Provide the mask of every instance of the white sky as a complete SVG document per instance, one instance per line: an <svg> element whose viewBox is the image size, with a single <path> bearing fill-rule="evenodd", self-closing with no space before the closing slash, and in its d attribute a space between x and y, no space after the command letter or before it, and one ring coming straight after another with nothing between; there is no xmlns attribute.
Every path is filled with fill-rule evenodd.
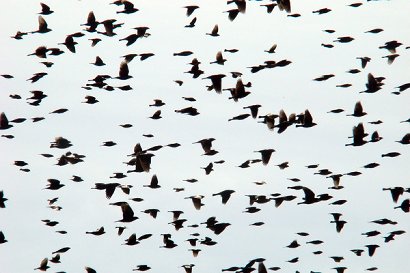
<svg viewBox="0 0 410 273"><path fill-rule="evenodd" d="M269 1L247 1L247 11L230 22L225 11L236 7L223 1L132 1L139 10L133 14L116 14L121 8L104 1L46 1L55 13L44 16L52 32L24 36L23 40L10 39L16 32L36 30L40 5L38 1L2 1L0 11L1 36L0 74L12 74L14 79L0 78L0 112L5 112L9 120L24 118L28 120L0 133L14 135L14 139L0 138L0 188L8 200L5 209L0 209L0 227L9 242L0 245L0 273L30 272L55 250L68 246L72 249L61 255L61 264L50 264L49 272L85 272L84 267L89 266L100 272L130 272L139 264L148 264L153 272L184 272L181 265L195 263L194 272L216 272L232 266L243 266L251 259L264 257L266 267L279 266L281 272L335 272L334 267L345 266L348 272L362 272L371 267L378 267L380 272L408 272L408 234L396 236L394 241L385 244L383 237L393 230L408 230L410 221L404 211L392 209L410 196L406 192L395 205L385 187L409 187L409 148L396 142L409 132L409 124L399 122L409 118L409 90L399 95L392 94L396 87L410 81L409 56L410 2L404 0L370 1L357 8L348 7L354 1L292 1L292 12L301 14L300 18L293 18L277 8L270 15L262 5ZM260 114L285 112L297 114L309 109L317 126L308 129L291 127L281 134L269 131L265 125L251 119L227 122L229 118L248 112L241 107L261 103ZM111 86L132 85L132 91L85 90L80 87L99 74L108 74L116 78L123 54L153 52L154 56L142 62L136 58L129 65L131 79L125 81L107 80ZM124 163L138 141L144 148L178 142L181 146L174 149L165 147L155 153L150 173L130 173L125 179L115 180L109 178L115 172L126 172L129 168ZM223 88L234 87L236 82L230 75L230 71L240 71L244 82L251 81L250 95L236 103L228 99L228 93L219 94L205 90L210 81L200 78L219 73L228 75L223 80ZM124 24L113 38L81 30L90 10L101 21L112 18ZM247 195L273 193L298 196L276 209L273 202L256 206L263 210L254 214L242 213L249 204ZM139 219L129 224L121 237L117 236L114 221L121 219L121 209L108 204L141 196L143 203L128 201ZM359 147L346 147L353 127L363 121L367 134L377 130L384 140ZM315 163L336 173L362 171L361 177L342 176L343 190L330 190L331 179L312 174L316 171L304 167ZM286 188L295 185L307 186L317 194L329 193L334 199L311 205L298 205L304 193ZM103 192L90 189L98 182L116 182L133 185L129 197L117 189L110 201L106 199ZM196 259L187 249L193 248L185 241L196 231L202 240L207 235L219 243L215 246L196 246L202 250ZM212 216L231 225L219 236L202 226L195 229L186 226L200 223ZM237 167L246 160L260 158L254 151L269 148L276 149L267 167L258 162L245 170ZM368 73L385 77L383 89L373 94L358 93L364 90ZM149 36L128 47L120 39L132 33L136 26L149 26ZM58 57L50 56L45 60L29 55L40 45L60 48L66 52ZM68 151L85 155L84 163L56 167L57 158ZM383 57L391 53L378 47L393 39L404 44L396 51L400 55L390 66ZM263 70L253 75L248 67L284 59L292 61L288 67ZM204 156L200 145L193 142L210 137L216 138L212 146L220 153L212 157ZM78 42L75 55L61 45L67 35L80 31L86 36L74 39ZM170 210L184 210L183 218L188 220L182 230L174 231ZM195 80L185 73L193 57L201 61L200 67L205 73ZM373 257L357 257L349 250L359 248L364 250L367 243L380 245ZM41 90L48 95L38 107L26 104L31 90ZM50 149L50 143L57 135L69 139L74 146L64 150ZM152 237L135 246L121 245L132 234L153 233ZM340 212L347 223L339 235L331 222L331 212ZM237 47L238 53L222 53L227 60L224 66L210 64L218 51ZM148 119L157 109L148 106L155 99L162 99L166 104L161 108L163 119L157 120ZM57 191L43 190L49 178L59 179L66 186ZM236 190L225 206L213 194L226 189ZM194 118L173 112L188 106L196 107L201 114ZM161 249L163 233L170 233L178 248ZM203 206L198 212L186 197L198 194L204 195ZM367 115L360 118L350 117L356 101L361 101ZM214 164L214 172L207 176L201 168L210 162L224 159L225 164ZM153 174L157 174L161 188L155 190L141 186L148 184ZM60 212L47 208L47 199L59 196ZM188 19L182 7L192 3L201 6ZM399 222L395 225L380 226L369 221L386 218ZM12 163L17 160L27 161L30 172L22 172ZM156 207L160 212L156 220L139 211ZM32 84L27 79L37 72L48 72L47 76ZM84 234L103 226L107 233L99 237ZM340 36L351 36L356 40L345 44L332 42ZM100 102L93 105L81 103L86 95L95 96ZM371 61L364 70L356 57L371 56ZM312 80L325 74L335 74L333 78L320 83ZM193 56L173 57L174 52L193 50ZM397 158L382 158L381 154L394 151L401 152ZM91 65L97 55L108 65L101 67ZM360 234L374 230L381 231L379 236L367 238ZM219 37L207 36L215 24L219 25ZM60 221L56 227L44 226L42 219ZM301 245L298 249L289 249L285 247L296 238ZM326 7L333 11L320 16L311 12ZM343 206L331 206L327 204L340 199L349 200ZM196 28L188 29L183 27L197 16ZM371 170L361 167L375 161L381 165ZM115 147L102 147L101 143L110 140L117 142ZM325 243L316 247L305 242L318 239ZM68 113L48 114L58 108L68 108ZM97 37L103 40L93 48L89 39ZM265 53L275 42L278 46L275 54ZM77 183L70 180L73 175L81 176L85 182ZM326 113L340 107L346 111L337 115ZM329 256L344 256L342 263L335 263ZM47 69L40 61L53 61L55 66ZM289 161L289 168L281 170L275 165ZM383 28L383 32L376 34L364 33L375 28ZM45 120L33 124L30 118L44 116ZM190 184L182 180L196 177L200 182ZM345 73L354 67L363 71L357 74ZM353 85L346 89L335 87L345 82ZM248 225L261 220L266 224L258 227ZM43 158L40 153L53 153L54 158ZM193 103L183 100L184 96L197 98ZM123 129L119 124L131 123L133 128ZM299 237L296 232L309 232L309 237ZM267 181L264 186L256 186L253 181ZM20 94L21 100L11 99L10 94ZM184 187L185 191L174 193L174 187ZM322 43L335 45L332 49L321 47ZM299 263L285 262L299 256ZM293 176L302 180L297 183L289 181ZM335 34L325 33L324 29L335 29ZM380 126L367 123L381 119ZM67 235L57 234L56 230L67 230ZM182 87L172 81L184 80ZM311 253L318 250L324 251L320 256ZM154 138L142 137L151 132Z"/></svg>

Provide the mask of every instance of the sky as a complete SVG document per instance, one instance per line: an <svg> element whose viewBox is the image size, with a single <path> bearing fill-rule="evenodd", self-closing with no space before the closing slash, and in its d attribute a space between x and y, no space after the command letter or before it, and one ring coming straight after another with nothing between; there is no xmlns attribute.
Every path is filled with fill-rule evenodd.
<svg viewBox="0 0 410 273"><path fill-rule="evenodd" d="M11 79L0 77L0 111L5 113L9 121L19 118L26 120L0 132L0 189L4 194L6 208L0 208L0 229L8 242L0 245L1 273L31 272L46 258L51 259L54 251L68 246L71 250L61 254L61 263L48 263L48 272L85 272L85 266L100 272L131 272L140 264L151 266L150 272L184 272L182 265L195 264L193 272L217 272L233 266L244 267L251 259L264 258L265 267L280 267L279 272L336 272L335 267L347 267L346 272L367 272L368 268L377 267L377 272L407 272L408 233L395 236L394 240L386 243L384 237L397 230L409 231L409 214L394 208L410 196L406 191L395 204L389 192L382 189L393 187L409 188L408 145L397 143L409 130L409 99L408 89L397 94L398 87L409 82L410 45L408 12L410 4L407 0L357 1L363 4L357 8L349 6L355 1L291 1L292 11L288 13L276 7L270 15L262 5L270 1L247 1L246 10L230 22L226 11L237 7L224 1L132 1L139 10L131 14L116 13L124 8L101 0L43 1L55 12L43 16L52 32L29 34L18 40L11 38L18 31L29 32L37 30L40 1L4 1L0 10L0 61L0 75L13 75ZM302 113L308 109L317 125L309 128L290 126L282 134L268 129L262 118L227 121L233 117L251 112L244 107L260 103L259 115ZM243 83L251 82L250 94L235 103L227 90L219 94L208 90L210 75L223 74L222 88L234 88L237 80L230 75L232 71L241 72ZM138 142L144 150L160 144L164 147L154 153L150 172L126 173L134 167L126 165ZM113 37L87 32L83 25L91 10L99 21L114 19L123 24ZM250 204L248 195L266 195L295 195L295 199L276 207L273 201L252 205L262 210L256 213L243 213ZM375 130L384 138L378 142L356 147L350 146L353 126L363 123L368 141ZM124 54L155 53L143 62L137 57L128 64L130 79L116 80ZM112 76L105 82L112 87L131 85L130 91L82 88L96 76L104 74ZM303 191L288 188L296 186L307 187L317 194L328 193L333 199L307 205L303 203ZM117 188L110 200L103 192L92 188L98 183L113 183L132 186L129 196ZM334 190L331 177L313 174L321 169L329 169L335 175L360 170L361 176L341 176L342 189ZM121 209L109 203L127 201L139 219L131 223L118 223L122 216ZM244 161L262 158L256 150L275 149L268 164L254 163L248 168L238 168ZM149 34L128 47L122 39L135 32L134 27L147 26ZM68 152L85 155L82 163L56 166L58 158ZM46 59L30 55L40 46L57 47L65 52L59 56L48 55ZM203 224L210 216L230 225L218 236ZM290 60L289 65L252 73L250 67L271 61ZM389 65L385 56L393 54L380 46L393 39L403 44L397 48L398 57ZM365 93L369 72L375 77L384 77L382 88L374 93ZM214 138L212 148L219 152L212 156L205 155L201 145L193 143L205 138ZM85 36L76 38L76 52L72 53L62 44L67 36L80 31ZM184 227L176 232L170 210L183 210ZM199 242L208 236L218 243L214 246L198 245L192 248L186 240L194 237L195 232ZM47 95L37 107L27 103L33 89L42 91ZM204 73L195 80L188 72L193 58L197 58ZM50 148L50 143L60 136L70 140L73 146L65 149ZM122 245L133 232L137 235L153 234L135 246ZM341 220L347 222L341 232L337 233L331 213L342 213ZM58 190L47 190L47 179L59 179L65 186ZM197 108L200 115L191 117L174 111L191 106ZM215 194L227 189L235 191L226 205ZM168 234L178 246L171 249L163 248L162 234ZM357 101L362 103L366 115L359 117L350 116ZM195 209L189 196L203 195L201 210ZM210 64L219 50L227 60L224 65ZM158 177L160 189L145 188L154 174ZM370 222L385 218L396 221L396 225L381 225ZM47 72L46 76L33 83L26 81L38 72ZM59 211L49 208L48 199L59 198L55 205L63 207ZM100 236L85 234L102 226L106 233ZM371 258L364 245L380 245ZM218 38L207 35L217 23L220 29ZM159 212L156 219L141 211L158 208ZM186 5L199 5L192 15L186 16ZM338 36L355 38L349 43L335 42ZM97 104L84 103L86 95L97 97ZM99 67L91 65L99 55L106 65ZM215 170L207 176L203 170L211 161ZM366 67L362 68L358 57L371 57ZM44 219L60 222L52 228L43 224ZM166 104L160 107L148 106L159 98ZM174 56L178 51L193 51L191 56ZM128 175L121 179L110 178L116 171ZM361 234L375 230L381 233L371 238ZM198 20L193 28L184 28L195 16ZM326 81L313 80L327 74L335 75ZM127 226L122 235L118 237L116 226ZM161 119L150 119L156 110L161 110ZM295 240L301 245L293 249L285 247ZM197 257L192 257L191 248L202 249ZM91 48L91 38L100 38L101 42ZM366 250L360 257L352 253L352 249ZM336 200L348 200L344 205L329 205ZM330 256L341 256L345 259L337 264ZM61 114L50 113L62 107L69 110ZM265 53L273 44L278 45L274 53ZM401 153L396 157L381 157L390 152ZM312 13L323 8L332 10L324 14ZM72 182L73 175L81 176L83 182ZM15 160L29 163L23 167L15 166ZM107 140L117 144L111 147L101 146ZM280 169L277 165L288 161L289 168ZM42 61L54 62L50 69L43 65ZM165 146L170 143L180 143L177 149ZM45 117L41 122L31 122L33 117ZM378 163L377 168L363 168L370 163ZM319 245L306 244L314 240L324 241ZM328 113L337 108L344 109L342 113ZM357 74L347 73L350 69L360 69ZM305 168L313 164L320 164L316 169ZM300 261L293 263L287 262L297 256ZM367 32L377 28L383 29L378 33ZM197 178L196 184L183 180ZM194 97L195 101L187 101L182 97ZM122 124L132 124L131 128L121 128ZM129 200L142 197L142 203ZM299 236L297 232L307 232L308 236ZM239 49L235 54L224 49ZM351 84L346 88L336 87L342 84ZM22 99L14 99L9 95L19 95ZM256 222L264 222L261 226L250 225ZM174 80L184 81L180 87ZM49 159L40 154L52 154ZM332 44L331 49L321 44ZM174 188L185 189L177 193ZM380 124L368 123L380 120Z"/></svg>

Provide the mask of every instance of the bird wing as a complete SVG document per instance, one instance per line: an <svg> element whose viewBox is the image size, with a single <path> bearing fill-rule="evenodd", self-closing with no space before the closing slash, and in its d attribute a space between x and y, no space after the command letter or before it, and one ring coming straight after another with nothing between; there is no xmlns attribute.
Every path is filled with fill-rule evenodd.
<svg viewBox="0 0 410 273"><path fill-rule="evenodd" d="M279 113L279 123L282 123L287 122L287 116L283 109L281 109Z"/></svg>
<svg viewBox="0 0 410 273"><path fill-rule="evenodd" d="M304 192L305 196L305 200L311 200L315 199L315 193L313 191L306 187L302 187L304 188L302 189Z"/></svg>
<svg viewBox="0 0 410 273"><path fill-rule="evenodd" d="M355 104L354 113L355 115L359 115L363 113L363 109L362 105L360 101L359 101Z"/></svg>
<svg viewBox="0 0 410 273"><path fill-rule="evenodd" d="M46 11L46 13L51 11L50 7L47 5L43 3L40 3L40 4L42 8L42 12L45 13Z"/></svg>
<svg viewBox="0 0 410 273"><path fill-rule="evenodd" d="M123 61L120 65L119 76L120 78L124 78L128 77L129 73L129 71L128 67L127 62Z"/></svg>
<svg viewBox="0 0 410 273"><path fill-rule="evenodd" d="M3 111L0 115L0 128L4 128L8 127L9 123L9 122L4 112Z"/></svg>
<svg viewBox="0 0 410 273"><path fill-rule="evenodd" d="M124 1L123 4L124 6L124 10L129 11L134 9L134 4L128 1Z"/></svg>
<svg viewBox="0 0 410 273"><path fill-rule="evenodd" d="M150 185L154 187L158 186L158 182L159 184L157 176L154 174L152 177Z"/></svg>
<svg viewBox="0 0 410 273"><path fill-rule="evenodd" d="M129 219L134 217L134 212L130 206L129 205L129 204L125 202L126 203L121 204L122 213L123 215L123 219Z"/></svg>
<svg viewBox="0 0 410 273"><path fill-rule="evenodd" d="M46 30L48 25L47 24L44 18L40 15L38 19L39 27L39 31L41 32Z"/></svg>
<svg viewBox="0 0 410 273"><path fill-rule="evenodd" d="M89 12L87 19L87 24L90 25L94 25L96 23L96 19L94 14L92 10L91 12Z"/></svg>
<svg viewBox="0 0 410 273"><path fill-rule="evenodd" d="M304 115L304 124L311 124L313 123L313 119L308 109L306 109Z"/></svg>
<svg viewBox="0 0 410 273"><path fill-rule="evenodd" d="M218 24L216 24L213 29L211 33L213 35L219 34L218 33L219 29Z"/></svg>

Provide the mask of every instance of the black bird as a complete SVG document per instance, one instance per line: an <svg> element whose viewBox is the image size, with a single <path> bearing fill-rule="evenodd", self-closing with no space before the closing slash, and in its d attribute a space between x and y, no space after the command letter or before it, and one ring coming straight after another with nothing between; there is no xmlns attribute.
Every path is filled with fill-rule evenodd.
<svg viewBox="0 0 410 273"><path fill-rule="evenodd" d="M49 6L43 3L40 3L42 10L39 14L46 15L52 14L54 11L51 10Z"/></svg>
<svg viewBox="0 0 410 273"><path fill-rule="evenodd" d="M399 198L404 192L404 188L402 187L396 187L392 188L383 188L383 191L389 190L390 192L394 203L398 203L397 202Z"/></svg>
<svg viewBox="0 0 410 273"><path fill-rule="evenodd" d="M410 199L406 199L404 200L403 200L401 204L399 204L401 205L393 208L397 209L399 208L406 213L408 213L410 210Z"/></svg>
<svg viewBox="0 0 410 273"><path fill-rule="evenodd" d="M79 43L75 42L72 35L67 35L69 36L66 36L65 42L61 43L58 44L64 45L68 48L67 49L73 53L76 53L75 45Z"/></svg>
<svg viewBox="0 0 410 273"><path fill-rule="evenodd" d="M222 198L222 203L225 204L227 203L233 193L235 193L235 191L233 190L226 190L222 191L218 193L213 194L213 196L220 195Z"/></svg>
<svg viewBox="0 0 410 273"><path fill-rule="evenodd" d="M222 91L222 79L227 76L223 74L214 74L216 75L211 75L207 77L203 78L206 79L210 79L212 82L212 87L217 93L221 93Z"/></svg>
<svg viewBox="0 0 410 273"><path fill-rule="evenodd" d="M154 174L151 179L150 184L146 185L142 185L145 187L148 187L154 189L162 187L159 184L157 176Z"/></svg>
<svg viewBox="0 0 410 273"><path fill-rule="evenodd" d="M348 116L362 117L363 116L367 114L367 113L363 111L363 109L362 105L360 101L357 101L355 105L353 114L349 114Z"/></svg>
<svg viewBox="0 0 410 273"><path fill-rule="evenodd" d="M363 123L359 123L358 125L353 127L353 143L349 144L346 144L346 146L361 146L367 143L367 141L363 138L367 136L367 135L364 130L364 128Z"/></svg>
<svg viewBox="0 0 410 273"><path fill-rule="evenodd" d="M220 51L218 51L216 55L216 61L211 62L210 64L211 64L215 63L220 65L224 65L224 64L227 60L223 58L222 52Z"/></svg>
<svg viewBox="0 0 410 273"><path fill-rule="evenodd" d="M132 3L129 1L122 1L122 3L124 6L124 10L120 11L117 11L117 13L122 13L129 14L134 13L140 9L135 8L133 3Z"/></svg>
<svg viewBox="0 0 410 273"><path fill-rule="evenodd" d="M45 271L49 268L51 268L48 265L48 258L44 258L41 262L39 267L35 268L35 270Z"/></svg>
<svg viewBox="0 0 410 273"><path fill-rule="evenodd" d="M9 123L9 122L5 113L3 111L0 115L0 130L5 130L10 128L14 126L10 124Z"/></svg>
<svg viewBox="0 0 410 273"><path fill-rule="evenodd" d="M162 118L161 115L161 110L157 110L151 117L148 117L154 120L157 120Z"/></svg>
<svg viewBox="0 0 410 273"><path fill-rule="evenodd" d="M206 139L202 139L193 143L194 144L200 143L205 153L209 153L212 149L212 142L216 139L212 138L208 138Z"/></svg>
<svg viewBox="0 0 410 273"><path fill-rule="evenodd" d="M327 13L331 11L331 9L327 8L321 8L321 9L313 11L312 12L312 13L316 13L320 15L323 14Z"/></svg>
<svg viewBox="0 0 410 273"><path fill-rule="evenodd" d="M96 56L95 62L94 63L90 63L96 66L102 66L106 65L103 61L99 56Z"/></svg>
<svg viewBox="0 0 410 273"><path fill-rule="evenodd" d="M401 140L397 141L395 141L404 145L410 144L410 133L407 133L407 134L403 136Z"/></svg>
<svg viewBox="0 0 410 273"><path fill-rule="evenodd" d="M302 127L309 128L314 126L317 125L317 124L313 122L313 119L308 109L306 109L303 115L302 124L297 124L296 127Z"/></svg>
<svg viewBox="0 0 410 273"><path fill-rule="evenodd" d="M275 153L275 150L273 149L264 149L262 150L256 151L254 152L259 152L261 155L263 165L267 165L269 162L271 156L274 151Z"/></svg>
<svg viewBox="0 0 410 273"><path fill-rule="evenodd" d="M56 190L57 190L65 186L65 185L60 182L59 180L55 179L47 179L48 183L47 187L43 189Z"/></svg>
<svg viewBox="0 0 410 273"><path fill-rule="evenodd" d="M113 205L116 204L120 206L121 206L122 214L122 219L121 219L115 222L124 222L129 223L127 222L132 222L137 219L139 218L135 216L134 217L134 212L130 206L127 202L120 202L116 203L112 203Z"/></svg>
<svg viewBox="0 0 410 273"><path fill-rule="evenodd" d="M46 56L48 50L46 46L41 46L35 49L37 50L33 51L35 52L30 54L26 55L29 56L35 55L40 58L47 58L47 54Z"/></svg>
<svg viewBox="0 0 410 273"><path fill-rule="evenodd" d="M229 119L228 120L228 121L239 120L243 120L249 117L251 115L249 114L240 114L240 115L233 117Z"/></svg>
<svg viewBox="0 0 410 273"><path fill-rule="evenodd" d="M288 13L292 12L291 11L291 5L290 0L276 0L278 6L281 11L284 10Z"/></svg>
<svg viewBox="0 0 410 273"><path fill-rule="evenodd" d="M49 29L47 23L44 18L40 15L39 14L38 21L39 25L38 30L31 32L32 33L39 33L43 34L51 31L51 29Z"/></svg>
<svg viewBox="0 0 410 273"><path fill-rule="evenodd" d="M86 31L91 32L95 32L97 27L99 24L99 22L97 22L94 14L92 10L91 12L89 12L86 23L81 25L82 26L88 26L88 29L87 27ZM95 45L97 42L94 44L94 40L92 46ZM98 39L98 41L101 41L101 39Z"/></svg>
<svg viewBox="0 0 410 273"><path fill-rule="evenodd" d="M103 235L105 233L104 228L105 227L100 227L100 228L94 231L88 232L85 233L87 234L91 234L97 236Z"/></svg>
<svg viewBox="0 0 410 273"><path fill-rule="evenodd" d="M218 24L216 24L210 33L205 33L208 35L215 37L220 36L218 33L219 29Z"/></svg>
<svg viewBox="0 0 410 273"><path fill-rule="evenodd" d="M199 8L199 6L195 5L188 5L190 6L185 6L182 8L186 8L186 16L189 17L195 10Z"/></svg>
<svg viewBox="0 0 410 273"><path fill-rule="evenodd" d="M196 21L197 21L197 17L194 17L187 26L186 24L185 27L187 28L191 28L195 27Z"/></svg>
<svg viewBox="0 0 410 273"><path fill-rule="evenodd" d="M5 208L5 206L6 208L5 203L8 199L4 197L4 192L2 191L0 191L0 208Z"/></svg>
<svg viewBox="0 0 410 273"><path fill-rule="evenodd" d="M389 41L384 44L385 45L378 47L381 49L386 49L392 53L396 53L396 48L402 45L402 43L395 41L397 40L391 40L393 41Z"/></svg>
<svg viewBox="0 0 410 273"><path fill-rule="evenodd" d="M122 80L126 80L131 78L133 77L129 75L129 70L127 62L123 61L120 65L119 74L119 76L115 78Z"/></svg>
<svg viewBox="0 0 410 273"><path fill-rule="evenodd" d="M95 187L91 189L104 190L105 192L107 200L108 199L110 199L112 197L114 193L116 188L120 186L120 184L118 183L95 183Z"/></svg>
<svg viewBox="0 0 410 273"><path fill-rule="evenodd" d="M276 3L271 3L267 4L263 4L259 6L263 6L267 8L267 13L272 13L272 12L277 5Z"/></svg>
<svg viewBox="0 0 410 273"><path fill-rule="evenodd" d="M258 104L254 104L256 105L252 105L243 107L243 109L250 109L252 117L255 119L257 118L258 114L258 109L262 106Z"/></svg>
<svg viewBox="0 0 410 273"><path fill-rule="evenodd" d="M354 40L355 39L349 36L344 36L342 37L338 37L336 41L335 39L334 42L344 43L348 43Z"/></svg>
<svg viewBox="0 0 410 273"><path fill-rule="evenodd" d="M364 246L368 248L368 253L370 257L373 256L376 250L379 246L380 245L372 244L370 245L369 245Z"/></svg>
<svg viewBox="0 0 410 273"><path fill-rule="evenodd" d="M196 210L200 210L200 209L204 204L200 201L205 197L202 195L194 195L196 196L185 197L185 199L191 199Z"/></svg>

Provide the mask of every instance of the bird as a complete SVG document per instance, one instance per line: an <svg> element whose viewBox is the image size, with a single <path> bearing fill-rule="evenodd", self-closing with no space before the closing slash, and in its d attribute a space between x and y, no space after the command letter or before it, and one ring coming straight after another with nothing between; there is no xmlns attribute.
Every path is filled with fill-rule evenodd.
<svg viewBox="0 0 410 273"><path fill-rule="evenodd" d="M202 79L210 79L212 83L212 87L216 92L220 94L222 90L222 79L227 76L223 74L215 74L204 78Z"/></svg>
<svg viewBox="0 0 410 273"><path fill-rule="evenodd" d="M47 33L51 31L51 29L49 29L47 23L44 18L40 15L39 14L38 21L38 25L39 23L38 30L30 32L33 33L31 34L38 33L42 34Z"/></svg>
<svg viewBox="0 0 410 273"><path fill-rule="evenodd" d="M371 258L374 255L376 250L379 246L380 245L375 244L371 244L369 245L365 245L365 248L366 246L368 250L368 254Z"/></svg>
<svg viewBox="0 0 410 273"><path fill-rule="evenodd" d="M102 66L106 65L103 61L99 56L96 56L95 62L94 63L90 63L96 66Z"/></svg>
<svg viewBox="0 0 410 273"><path fill-rule="evenodd" d="M290 0L276 0L278 6L281 11L283 10L287 12L288 13L292 12L291 11L291 4Z"/></svg>
<svg viewBox="0 0 410 273"><path fill-rule="evenodd" d="M402 45L402 43L395 41L397 40L391 40L393 41L389 41L384 44L384 45L378 47L381 49L386 49L390 52L392 53L396 53L397 46L398 47Z"/></svg>
<svg viewBox="0 0 410 273"><path fill-rule="evenodd" d="M252 118L256 119L258 116L258 111L261 106L260 104L253 104L255 105L251 105L243 107L243 109L250 109Z"/></svg>
<svg viewBox="0 0 410 273"><path fill-rule="evenodd" d="M272 12L277 5L276 3L270 3L268 4L263 4L259 5L262 6L266 7L267 11L267 13L272 13Z"/></svg>
<svg viewBox="0 0 410 273"><path fill-rule="evenodd" d="M4 192L2 191L0 191L0 208L5 208L5 206L6 208L5 203L8 199L4 197Z"/></svg>
<svg viewBox="0 0 410 273"><path fill-rule="evenodd" d="M144 185L144 187L148 187L154 189L160 188L161 186L157 183L159 183L158 180L157 176L154 174L151 179L151 181L149 185Z"/></svg>
<svg viewBox="0 0 410 273"><path fill-rule="evenodd" d="M220 195L222 198L222 203L225 204L227 203L233 193L235 193L235 191L233 190L225 190L221 191L222 192L211 194L214 196Z"/></svg>
<svg viewBox="0 0 410 273"><path fill-rule="evenodd" d="M346 146L361 146L367 143L367 141L363 138L368 135L365 133L363 123L359 123L358 125L353 127L353 143L349 144L346 144Z"/></svg>
<svg viewBox="0 0 410 273"><path fill-rule="evenodd" d="M389 190L391 194L393 202L396 203L397 203L400 196L404 193L405 189L402 187L394 187L392 188L383 188L383 191L385 191Z"/></svg>
<svg viewBox="0 0 410 273"><path fill-rule="evenodd" d="M259 150L254 152L259 152L261 155L263 165L267 165L269 163L272 153L276 151L273 149L262 149L264 150Z"/></svg>
<svg viewBox="0 0 410 273"><path fill-rule="evenodd" d="M35 268L35 270L45 271L49 268L51 268L48 265L48 258L44 258L41 262L39 267Z"/></svg>
<svg viewBox="0 0 410 273"><path fill-rule="evenodd" d="M148 117L154 120L157 120L162 118L161 114L161 110L157 110L151 117Z"/></svg>
<svg viewBox="0 0 410 273"><path fill-rule="evenodd" d="M216 37L220 36L218 32L219 32L219 28L217 23L213 28L211 32L210 33L206 33L206 34L211 36Z"/></svg>
<svg viewBox="0 0 410 273"><path fill-rule="evenodd" d="M65 185L60 182L59 180L55 179L47 179L48 183L47 187L43 189L56 190L57 190L65 186Z"/></svg>
<svg viewBox="0 0 410 273"><path fill-rule="evenodd" d="M10 128L14 126L10 124L9 123L8 119L5 113L3 112L1 112L0 115L0 130L5 130Z"/></svg>
<svg viewBox="0 0 410 273"><path fill-rule="evenodd" d="M74 39L72 35L67 35L64 42L63 43L59 43L59 44L64 45L68 48L67 49L73 53L76 53L75 45L78 44L78 43L74 41Z"/></svg>
<svg viewBox="0 0 410 273"><path fill-rule="evenodd" d="M313 122L313 119L308 109L306 109L303 115L302 123L301 124L297 124L296 127L300 127L309 128L314 126L317 125L317 124Z"/></svg>
<svg viewBox="0 0 410 273"><path fill-rule="evenodd" d="M229 119L228 120L228 121L239 120L243 120L249 117L251 115L249 114L240 114L240 115L233 117Z"/></svg>
<svg viewBox="0 0 410 273"><path fill-rule="evenodd" d="M404 145L406 145L410 144L410 133L408 133L404 135L401 140L397 141L395 141Z"/></svg>
<svg viewBox="0 0 410 273"><path fill-rule="evenodd" d="M300 246L300 244L296 241L298 240L294 240L287 246L285 247L292 248L296 248Z"/></svg>
<svg viewBox="0 0 410 273"><path fill-rule="evenodd" d="M129 70L127 62L123 61L120 65L119 74L119 76L115 78L122 80L126 80L131 78L133 77L129 75Z"/></svg>
<svg viewBox="0 0 410 273"><path fill-rule="evenodd" d="M129 1L121 1L122 5L124 6L124 10L115 12L118 13L131 14L136 12L140 10L136 8L135 8L133 3L132 3Z"/></svg>
<svg viewBox="0 0 410 273"><path fill-rule="evenodd" d="M408 213L410 210L410 199L406 199L404 200L403 200L401 204L399 205L401 206L394 207L394 209L398 209L400 208L403 212Z"/></svg>
<svg viewBox="0 0 410 273"><path fill-rule="evenodd" d="M190 5L182 7L186 9L186 16L188 17L192 15L195 10L199 8L199 6L195 5Z"/></svg>
<svg viewBox="0 0 410 273"><path fill-rule="evenodd" d="M200 195L197 195L193 196L185 197L185 199L191 199L196 210L200 210L200 209L204 204L200 201L206 196Z"/></svg>
<svg viewBox="0 0 410 273"><path fill-rule="evenodd" d="M206 139L202 139L193 143L194 144L200 143L202 148L203 149L205 153L209 153L212 149L212 142L215 141L215 138L204 138Z"/></svg>
<svg viewBox="0 0 410 273"><path fill-rule="evenodd" d="M138 217L134 216L134 212L130 206L127 202L119 202L119 204L117 203L117 206L118 204L121 208L122 212L122 219L121 219L115 222L123 222L127 223L132 222L137 219L139 219ZM116 203L112 203L112 204L116 204Z"/></svg>
<svg viewBox="0 0 410 273"><path fill-rule="evenodd" d="M132 271L146 271L151 269L151 267L147 265L137 265L136 268L132 269Z"/></svg>
<svg viewBox="0 0 410 273"><path fill-rule="evenodd" d="M197 21L197 17L195 17L188 23L190 24L185 25L185 28L191 28L195 27L196 21Z"/></svg>
<svg viewBox="0 0 410 273"><path fill-rule="evenodd" d="M211 64L215 63L220 65L224 65L224 64L227 60L223 58L222 52L220 51L218 51L216 55L216 60L212 62L209 63Z"/></svg>
<svg viewBox="0 0 410 273"><path fill-rule="evenodd" d="M99 236L105 233L104 228L105 227L100 227L100 228L94 231L88 232L85 233L87 234L91 234L97 236Z"/></svg>
<svg viewBox="0 0 410 273"><path fill-rule="evenodd" d="M362 105L360 101L359 101L357 102L356 103L354 109L353 114L349 114L348 116L361 117L367 114L367 113L363 111L363 109Z"/></svg>
<svg viewBox="0 0 410 273"><path fill-rule="evenodd" d="M5 236L3 232L1 230L0 233L0 244L4 244L4 243L8 242L5 238Z"/></svg>

